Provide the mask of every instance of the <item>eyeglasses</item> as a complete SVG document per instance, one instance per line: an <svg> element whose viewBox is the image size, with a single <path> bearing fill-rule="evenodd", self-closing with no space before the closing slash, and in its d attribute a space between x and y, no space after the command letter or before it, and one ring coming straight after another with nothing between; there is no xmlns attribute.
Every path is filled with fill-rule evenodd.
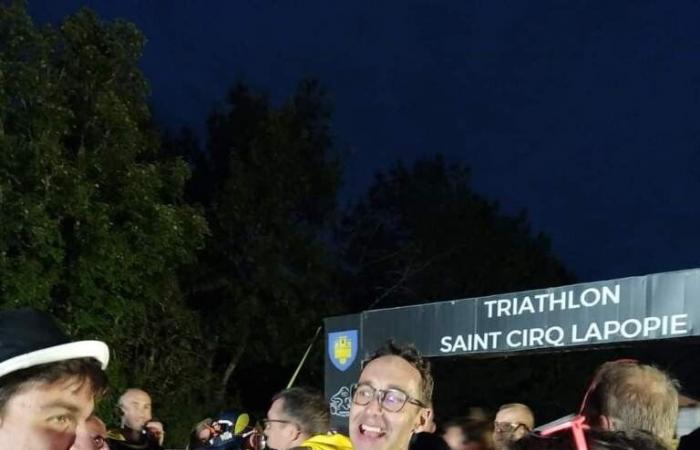
<svg viewBox="0 0 700 450"><path fill-rule="evenodd" d="M371 401L377 398L382 409L391 412L399 412L407 402L423 408L428 408L425 404L419 400L411 397L406 393L398 389L376 389L369 385L365 384L354 384L351 388L351 393L352 401L356 404L362 406L368 405Z"/></svg>
<svg viewBox="0 0 700 450"><path fill-rule="evenodd" d="M494 429L497 433L506 434L511 434L521 427L523 427L529 432L530 430L528 426L522 423L516 422L494 422Z"/></svg>
<svg viewBox="0 0 700 450"><path fill-rule="evenodd" d="M292 421L287 420L269 419L262 419L261 422L263 426L264 429L268 429L271 425L273 423L292 424L296 425L296 423Z"/></svg>

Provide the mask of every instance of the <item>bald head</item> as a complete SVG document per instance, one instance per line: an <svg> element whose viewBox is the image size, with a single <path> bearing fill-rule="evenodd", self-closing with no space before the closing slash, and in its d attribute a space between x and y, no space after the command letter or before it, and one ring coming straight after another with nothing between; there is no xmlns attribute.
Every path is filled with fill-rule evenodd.
<svg viewBox="0 0 700 450"><path fill-rule="evenodd" d="M534 415L531 409L527 405L519 403L503 404L499 409L497 416L505 417L509 418L508 421L522 423L531 431L534 427Z"/></svg>
<svg viewBox="0 0 700 450"><path fill-rule="evenodd" d="M128 401L133 398L143 398L147 397L150 401L151 396L147 392L142 389L136 388L128 388L119 398L119 407L124 403L122 402Z"/></svg>
<svg viewBox="0 0 700 450"><path fill-rule="evenodd" d="M524 404L516 403L511 403L500 406L494 421L494 432L493 436L495 449L504 449L512 442L517 441L534 428L534 416L530 408Z"/></svg>
<svg viewBox="0 0 700 450"><path fill-rule="evenodd" d="M121 423L122 427L126 427L135 430L139 430L143 428L146 423L152 419L152 407L150 394L138 388L132 388L126 390L119 399L118 405L122 412Z"/></svg>

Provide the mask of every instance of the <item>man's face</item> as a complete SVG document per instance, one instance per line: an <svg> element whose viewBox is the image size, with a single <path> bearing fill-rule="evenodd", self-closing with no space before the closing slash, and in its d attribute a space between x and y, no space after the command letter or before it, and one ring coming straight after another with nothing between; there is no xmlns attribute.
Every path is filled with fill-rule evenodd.
<svg viewBox="0 0 700 450"><path fill-rule="evenodd" d="M281 398L274 401L267 413L267 420L264 431L267 441L267 446L276 450L284 450L293 447L293 442L297 437L299 433L299 426L291 418L284 414L283 408L284 406L284 399Z"/></svg>
<svg viewBox="0 0 700 450"><path fill-rule="evenodd" d="M32 383L24 387L5 404L4 413L0 419L0 448L5 449L40 450L68 450L74 442L77 428L85 426L85 422L91 415L94 405L94 396L90 382L81 382L74 378L68 378L50 384L42 383Z"/></svg>
<svg viewBox="0 0 700 450"><path fill-rule="evenodd" d="M354 450L407 450L411 436L414 430L423 424L429 416L429 410L407 402L397 413L384 410L375 398L366 405L362 406L352 403L349 420L350 430L350 437ZM375 389L399 389L415 399L422 400L419 388L421 380L420 373L403 358L392 355L387 355L376 359L367 364L360 376L358 384L370 386Z"/></svg>
<svg viewBox="0 0 700 450"><path fill-rule="evenodd" d="M523 437L529 431L526 424L530 422L528 414L520 408L509 408L498 412L494 421L494 432L493 436L496 449L503 449L509 442L516 441Z"/></svg>
<svg viewBox="0 0 700 450"><path fill-rule="evenodd" d="M452 426L447 428L446 428L442 436L444 441L447 443L448 447L452 450L464 450L465 446L465 437L460 426Z"/></svg>
<svg viewBox="0 0 700 450"><path fill-rule="evenodd" d="M74 444L70 448L70 450L108 450L109 448L106 442L107 431L105 425L100 419L93 415L85 423L83 427L78 427Z"/></svg>
<svg viewBox="0 0 700 450"><path fill-rule="evenodd" d="M151 402L151 398L146 392L139 390L129 390L122 396L121 403L121 408L123 413L122 418L122 425L134 430L139 430L143 428L146 423L152 419Z"/></svg>

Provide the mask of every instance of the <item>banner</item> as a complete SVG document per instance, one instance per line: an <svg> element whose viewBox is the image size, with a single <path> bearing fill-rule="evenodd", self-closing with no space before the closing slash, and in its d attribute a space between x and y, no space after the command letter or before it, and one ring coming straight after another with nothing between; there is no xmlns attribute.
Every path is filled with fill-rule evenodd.
<svg viewBox="0 0 700 450"><path fill-rule="evenodd" d="M351 405L350 390L352 384L356 382L360 374L361 348L360 314L326 318L324 322L326 334L325 379L325 395L329 402L331 417L331 423L334 429L347 433L347 421Z"/></svg>
<svg viewBox="0 0 700 450"><path fill-rule="evenodd" d="M341 386L347 386L358 379L359 361L390 338L415 344L424 355L431 357L486 354L503 355L526 351L552 351L582 347L694 336L699 335L700 313L700 269L694 269L560 287L370 311L359 314L326 319L325 324L328 351L326 357L326 394L331 400ZM348 352L347 343L352 339Z"/></svg>

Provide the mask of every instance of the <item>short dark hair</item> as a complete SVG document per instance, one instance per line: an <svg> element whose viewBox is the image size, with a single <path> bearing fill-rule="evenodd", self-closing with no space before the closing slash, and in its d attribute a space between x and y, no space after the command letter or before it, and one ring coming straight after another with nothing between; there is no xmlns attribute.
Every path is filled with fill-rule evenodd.
<svg viewBox="0 0 700 450"><path fill-rule="evenodd" d="M431 371L431 366L430 361L423 357L417 348L412 344L399 344L389 339L385 344L377 350L362 362L361 367L363 369L372 361L384 356L397 356L403 359L407 362L419 372L421 378L420 389L421 400L427 405L432 405L432 398L434 383Z"/></svg>
<svg viewBox="0 0 700 450"><path fill-rule="evenodd" d="M97 398L103 395L107 387L107 377L101 366L100 362L93 358L77 358L40 365L10 373L0 378L0 418L4 415L6 405L11 398L33 383L51 384L63 379L76 379L80 386L88 381L92 392Z"/></svg>
<svg viewBox="0 0 700 450"><path fill-rule="evenodd" d="M302 432L310 436L329 433L330 427L330 415L329 404L319 392L307 388L297 387L292 387L279 392L272 398L272 402L279 400L283 400L282 409L284 413L298 422Z"/></svg>
<svg viewBox="0 0 700 450"><path fill-rule="evenodd" d="M592 389L588 395L583 410L589 424L595 427L599 422L600 416L606 416L612 421L614 429L628 431L636 429L645 430L668 442L673 438L678 410L678 394L679 384L666 373L655 367L629 360L605 362L594 376Z"/></svg>

